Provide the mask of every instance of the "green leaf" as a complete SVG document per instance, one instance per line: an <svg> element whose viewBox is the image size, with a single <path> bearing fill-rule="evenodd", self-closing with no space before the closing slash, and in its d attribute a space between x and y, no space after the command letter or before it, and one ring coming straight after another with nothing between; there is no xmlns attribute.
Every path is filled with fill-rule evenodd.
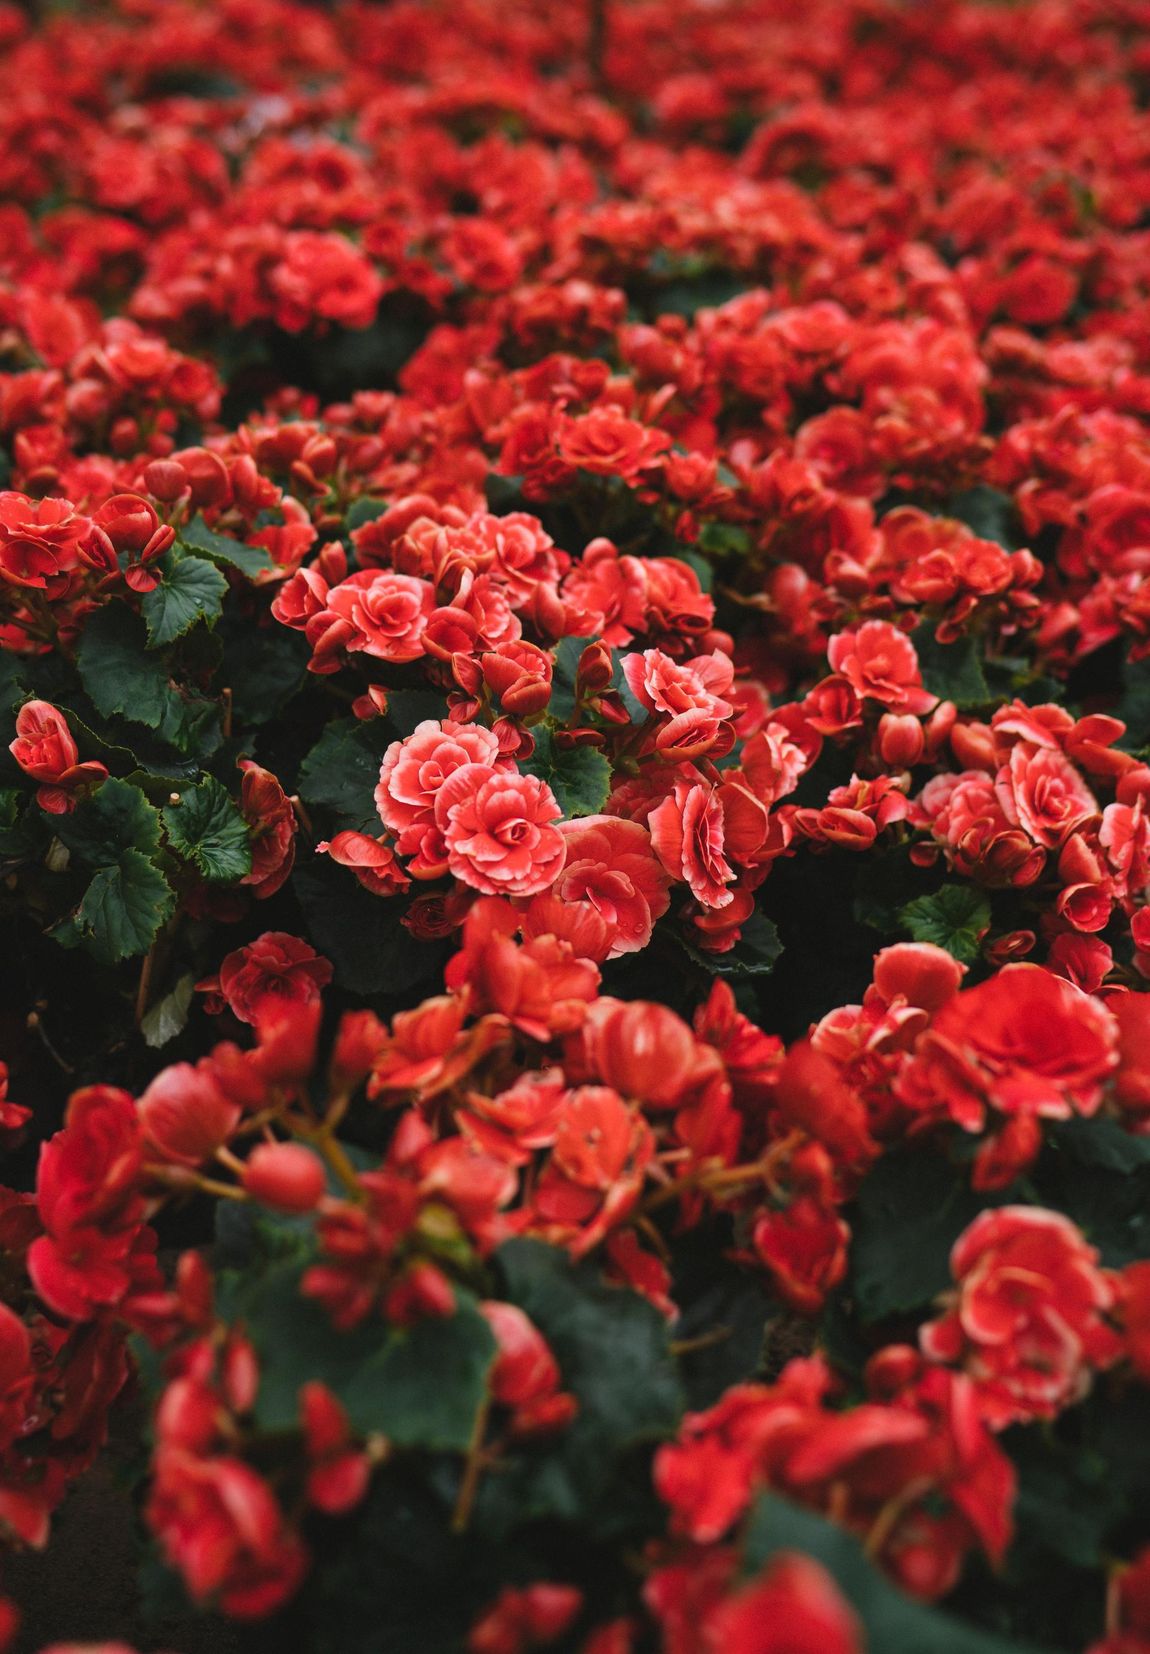
<svg viewBox="0 0 1150 1654"><path fill-rule="evenodd" d="M430 981L442 965L445 947L430 941L416 945L401 921L406 905L397 898L383 898L364 889L349 870L339 866L323 855L296 864L291 883L307 920L309 940L334 964L336 984L358 994L397 994L420 983Z"/></svg>
<svg viewBox="0 0 1150 1654"><path fill-rule="evenodd" d="M345 519L345 529L349 533L381 517L388 508L388 502L380 499L363 496L353 501L349 507Z"/></svg>
<svg viewBox="0 0 1150 1654"><path fill-rule="evenodd" d="M342 827L379 829L379 820L374 800L383 753L393 736L382 719L365 721L349 718L330 723L302 764L298 784L299 793L307 804L327 807L336 815Z"/></svg>
<svg viewBox="0 0 1150 1654"><path fill-rule="evenodd" d="M24 701L28 695L28 691L23 680L27 663L23 658L11 653L0 652L0 714L7 715Z"/></svg>
<svg viewBox="0 0 1150 1654"><path fill-rule="evenodd" d="M1100 1114L1090 1119L1076 1118L1050 1123L1046 1131L1047 1141L1052 1148L1065 1151L1081 1164L1127 1174L1139 1172L1150 1166L1150 1136L1137 1136L1126 1130L1115 1120Z"/></svg>
<svg viewBox="0 0 1150 1654"><path fill-rule="evenodd" d="M98 711L105 717L120 714L156 730L168 717L173 694L166 664L160 656L148 655L145 622L119 602L111 603L88 618L78 652L78 668L85 689Z"/></svg>
<svg viewBox="0 0 1150 1654"><path fill-rule="evenodd" d="M970 964L978 957L982 938L991 923L991 905L985 894L972 884L945 884L934 894L921 896L903 907L900 914L901 922L915 941L932 943L945 949L961 962Z"/></svg>
<svg viewBox="0 0 1150 1654"><path fill-rule="evenodd" d="M394 1445L463 1453L470 1443L477 1412L487 1396L486 1382L496 1346L488 1324L464 1295L454 1316L421 1320L409 1329L393 1328L376 1318L349 1332L336 1333L324 1308L300 1293L304 1265L294 1260L270 1269L238 1294L242 1318L260 1359L261 1379L255 1407L256 1424L269 1431L290 1429L299 1425L299 1389L313 1379L327 1384L345 1407L353 1430L362 1435L381 1431Z"/></svg>
<svg viewBox="0 0 1150 1654"><path fill-rule="evenodd" d="M593 638L565 637L554 650L555 662L553 671L551 696L548 708L549 715L561 726L568 724L573 716L575 708L575 682L579 660Z"/></svg>
<svg viewBox="0 0 1150 1654"><path fill-rule="evenodd" d="M564 1388L575 1393L580 1407L573 1424L535 1453L507 1463L505 1473L487 1479L480 1493L477 1524L483 1531L506 1532L543 1515L581 1521L593 1527L611 1527L623 1522L635 1489L650 1486L642 1469L627 1475L629 1455L670 1435L676 1429L684 1401L669 1344L667 1322L653 1305L628 1289L602 1284L593 1265L574 1266L563 1251L532 1240L512 1240L495 1254L505 1282L503 1296L523 1309L545 1336L559 1363Z"/></svg>
<svg viewBox="0 0 1150 1654"><path fill-rule="evenodd" d="M223 642L224 653L216 681L231 690L234 715L243 725L258 725L282 717L288 703L304 682L311 651L301 634L275 621L265 625L254 624L252 617L225 610L213 634Z"/></svg>
<svg viewBox="0 0 1150 1654"><path fill-rule="evenodd" d="M274 560L266 550L249 546L209 529L198 514L180 533L180 543L185 547L201 553L212 562L235 568L250 578L273 568Z"/></svg>
<svg viewBox="0 0 1150 1654"><path fill-rule="evenodd" d="M784 949L773 921L757 909L742 927L740 939L733 947L723 952L713 952L700 948L690 937L685 927L675 923L668 924L669 932L693 961L711 975L736 978L762 976L772 971Z"/></svg>
<svg viewBox="0 0 1150 1654"><path fill-rule="evenodd" d="M166 806L161 815L170 846L186 860L192 862L207 881L233 883L250 873L252 864L251 843L247 825L223 784L209 776L198 785L182 792L179 803Z"/></svg>
<svg viewBox="0 0 1150 1654"><path fill-rule="evenodd" d="M443 721L447 716L447 706L444 696L436 691L416 689L388 690L388 709L384 723L390 740L407 738L420 723L428 720Z"/></svg>
<svg viewBox="0 0 1150 1654"><path fill-rule="evenodd" d="M852 1240L850 1256L854 1297L859 1316L868 1322L921 1309L951 1285L949 1254L956 1239L983 1208L1003 1204L1009 1197L1006 1191L980 1195L972 1192L955 1166L940 1152L927 1148L885 1154L867 1176L858 1195L851 1220Z"/></svg>
<svg viewBox="0 0 1150 1654"><path fill-rule="evenodd" d="M712 592L714 577L714 569L707 559L695 551L686 547L679 547L669 552L671 557L688 565L697 576L701 590L706 593Z"/></svg>
<svg viewBox="0 0 1150 1654"><path fill-rule="evenodd" d="M925 620L911 634L910 639L917 653L923 682L932 694L945 701L952 701L960 708L983 705L993 697L983 672L977 644L972 637L959 638L958 643L940 643L934 634L935 621Z"/></svg>
<svg viewBox="0 0 1150 1654"><path fill-rule="evenodd" d="M744 1550L744 1571L757 1572L779 1553L797 1551L814 1558L828 1570L865 1625L867 1647L877 1654L1038 1654L1034 1647L1011 1638L1009 1642L907 1597L877 1571L867 1559L858 1540L842 1528L771 1493L757 1500L748 1527Z"/></svg>
<svg viewBox="0 0 1150 1654"><path fill-rule="evenodd" d="M75 915L54 932L64 945L83 944L99 963L109 964L147 952L159 928L172 913L175 897L161 874L139 850L124 850L117 865L104 867L95 874Z"/></svg>
<svg viewBox="0 0 1150 1654"><path fill-rule="evenodd" d="M195 979L193 973L187 973L180 978L173 989L150 1008L141 1020L140 1027L146 1044L153 1049L159 1049L176 1037L186 1025L189 1011L193 1000ZM230 1205L229 1201L220 1205Z"/></svg>
<svg viewBox="0 0 1150 1654"><path fill-rule="evenodd" d="M541 726L533 731L536 741L535 752L519 767L549 784L566 819L599 813L610 791L611 767L605 755L591 747L557 748L550 730Z"/></svg>
<svg viewBox="0 0 1150 1654"><path fill-rule="evenodd" d="M978 538L992 541L1011 551L1019 549L1022 543L1015 531L1016 511L1012 496L984 484L977 485L953 497L948 506L948 515L967 525Z"/></svg>
<svg viewBox="0 0 1150 1654"><path fill-rule="evenodd" d="M201 620L211 625L220 614L228 583L211 562L199 557L187 556L177 560L167 559L164 575L159 584L143 597L141 608L147 629L147 640L150 647L162 646L182 635Z"/></svg>
<svg viewBox="0 0 1150 1654"><path fill-rule="evenodd" d="M160 840L160 815L137 787L117 778L108 778L93 796L80 802L71 814L52 819L56 834L78 860L92 867L110 866L118 862L126 851L134 850L149 858L157 852Z"/></svg>

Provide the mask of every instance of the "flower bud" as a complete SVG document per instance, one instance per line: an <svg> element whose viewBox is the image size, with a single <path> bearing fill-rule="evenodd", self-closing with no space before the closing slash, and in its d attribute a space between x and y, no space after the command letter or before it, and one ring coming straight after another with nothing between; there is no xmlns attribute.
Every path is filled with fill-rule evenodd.
<svg viewBox="0 0 1150 1654"><path fill-rule="evenodd" d="M909 769L921 760L925 743L922 725L914 715L887 713L880 720L878 727L878 740L879 752L884 764L895 769Z"/></svg>
<svg viewBox="0 0 1150 1654"><path fill-rule="evenodd" d="M257 1145L245 1166L243 1184L248 1193L263 1203L283 1212L302 1213L313 1210L326 1190L326 1174L322 1163L312 1151L295 1142Z"/></svg>

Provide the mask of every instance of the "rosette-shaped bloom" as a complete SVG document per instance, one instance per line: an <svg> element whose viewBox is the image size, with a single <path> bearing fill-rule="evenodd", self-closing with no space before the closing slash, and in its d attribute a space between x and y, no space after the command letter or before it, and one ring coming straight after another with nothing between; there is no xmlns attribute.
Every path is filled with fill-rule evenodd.
<svg viewBox="0 0 1150 1654"><path fill-rule="evenodd" d="M923 687L917 652L909 638L890 622L874 620L841 632L829 641L828 658L833 671L844 677L859 697L873 700L894 711L920 714L931 711L939 699Z"/></svg>
<svg viewBox="0 0 1150 1654"><path fill-rule="evenodd" d="M325 673L337 669L341 652L361 653L396 664L417 660L423 653L422 637L435 604L434 588L426 581L390 570L362 570L329 589L324 608L307 623L306 634L315 651L311 669Z"/></svg>
<svg viewBox="0 0 1150 1654"><path fill-rule="evenodd" d="M734 898L734 892L726 887L734 881L737 873L725 856L725 833L723 809L716 789L708 783L681 778L675 781L673 792L650 812L648 819L652 843L663 865L673 879L686 883L702 906L709 909L724 909Z"/></svg>
<svg viewBox="0 0 1150 1654"><path fill-rule="evenodd" d="M387 747L374 797L383 824L396 835L400 853L413 859L409 870L417 877L439 877L446 869L446 849L435 819L436 800L446 780L465 764L498 767L500 756L498 737L484 726L426 719L406 738Z"/></svg>
<svg viewBox="0 0 1150 1654"><path fill-rule="evenodd" d="M1118 1298L1114 1276L1098 1267L1098 1254L1073 1223L1059 1213L1023 1206L1008 1206L983 1212L960 1236L951 1253L951 1271L957 1285L941 1317L921 1329L921 1348L932 1361L962 1366L977 1387L984 1417L994 1426L1051 1417L1083 1396L1095 1370L1111 1365L1120 1352L1121 1340L1106 1318Z"/></svg>
<svg viewBox="0 0 1150 1654"><path fill-rule="evenodd" d="M218 983L219 991L231 1011L242 1021L256 1025L281 1018L286 1014L317 1002L322 988L331 981L332 965L300 938L282 932L266 932L253 942L230 953L221 964Z"/></svg>
<svg viewBox="0 0 1150 1654"><path fill-rule="evenodd" d="M529 896L550 888L563 867L567 843L554 824L563 814L549 786L537 777L510 770L502 771L485 764L470 764L456 770L440 788L435 801L435 824L443 836L449 870L462 882L489 895Z"/></svg>
<svg viewBox="0 0 1150 1654"><path fill-rule="evenodd" d="M670 901L668 876L653 851L650 834L642 824L619 818L597 815L564 822L560 829L567 844L566 861L552 892L565 904L586 904L602 921L607 951L594 953L593 958L612 958L642 949L649 942L654 923L666 912Z"/></svg>
<svg viewBox="0 0 1150 1654"><path fill-rule="evenodd" d="M1102 1086L1118 1062L1118 1035L1114 1018L1104 1005L1064 979L1032 964L1013 964L981 984L950 997L936 1015L899 1082L900 1095L911 1107L944 1114L971 1132L983 1129L989 1109L1006 1116L1068 1117L1073 1113L1092 1115L1101 1102Z"/></svg>
<svg viewBox="0 0 1150 1654"><path fill-rule="evenodd" d="M995 793L1007 820L1045 848L1055 848L1061 845L1072 831L1099 811L1099 805L1075 766L1059 750L1018 742L1011 750L1007 763L1000 768L995 779Z"/></svg>

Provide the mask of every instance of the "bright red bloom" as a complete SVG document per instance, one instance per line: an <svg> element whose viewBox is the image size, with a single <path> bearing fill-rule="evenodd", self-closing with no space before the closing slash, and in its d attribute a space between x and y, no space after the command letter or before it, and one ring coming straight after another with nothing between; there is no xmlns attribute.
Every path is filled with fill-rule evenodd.
<svg viewBox="0 0 1150 1654"><path fill-rule="evenodd" d="M467 1639L468 1654L521 1654L553 1644L570 1626L579 1614L583 1601L582 1593L573 1586L554 1583L540 1582L521 1589L507 1586L473 1625Z"/></svg>
<svg viewBox="0 0 1150 1654"><path fill-rule="evenodd" d="M554 824L560 818L561 810L548 785L535 776L497 770L488 765L472 764L456 769L437 791L434 821L446 846L448 867L463 883L491 895L528 896L550 888L561 870L566 856L566 843Z"/></svg>
<svg viewBox="0 0 1150 1654"><path fill-rule="evenodd" d="M867 621L860 627L837 634L828 644L828 658L833 671L842 675L860 698L869 698L897 712L920 714L931 711L939 699L923 688L918 658L913 644L902 631L884 621Z"/></svg>
<svg viewBox="0 0 1150 1654"><path fill-rule="evenodd" d="M322 988L331 981L332 965L301 939L282 932L266 932L253 942L230 953L221 964L218 983L219 991L228 1007L241 1021L258 1024L277 1020L292 1008L301 1008L318 1002Z"/></svg>
<svg viewBox="0 0 1150 1654"><path fill-rule="evenodd" d="M947 1000L934 1019L898 1085L901 1097L912 1107L946 1115L969 1131L981 1130L990 1110L1008 1116L1023 1114L1054 1118L1093 1114L1100 1104L1103 1084L1117 1065L1117 1027L1111 1013L1099 1002L1061 978L1030 964L1008 965L994 977Z"/></svg>
<svg viewBox="0 0 1150 1654"><path fill-rule="evenodd" d="M292 1595L304 1576L308 1560L301 1542L288 1528L268 1482L241 1460L231 1457L199 1458L171 1446L157 1452L146 1518L170 1564L180 1571L191 1595L199 1601L217 1597L225 1612L237 1618L260 1618L272 1612Z"/></svg>
<svg viewBox="0 0 1150 1654"><path fill-rule="evenodd" d="M709 909L722 909L734 900L734 892L726 887L735 879L735 871L726 858L723 810L715 788L702 782L693 783L688 779L676 779L672 794L650 812L648 823L654 848L670 877L685 883L702 906Z"/></svg>
<svg viewBox="0 0 1150 1654"><path fill-rule="evenodd" d="M32 699L21 706L16 719L17 735L9 749L22 770L40 783L36 796L38 804L50 814L70 813L83 794L95 789L109 775L106 766L94 761L79 763L77 746L61 713L49 703Z"/></svg>
<svg viewBox="0 0 1150 1654"><path fill-rule="evenodd" d="M1012 1205L982 1212L955 1243L950 1266L958 1288L942 1317L922 1328L921 1345L929 1359L963 1366L977 1387L984 1416L997 1428L1015 1421L1052 1417L1085 1394L1094 1371L1112 1364L1120 1351L1120 1340L1105 1318L1117 1299L1113 1276L1098 1267L1098 1254L1069 1220L1056 1213Z"/></svg>
<svg viewBox="0 0 1150 1654"><path fill-rule="evenodd" d="M381 840L360 832L345 831L337 834L332 841L320 841L316 846L317 852L330 855L333 861L352 870L360 884L376 895L391 896L409 887L411 881L403 869L390 845Z"/></svg>
<svg viewBox="0 0 1150 1654"><path fill-rule="evenodd" d="M552 891L565 904L586 904L603 921L606 952L592 955L597 958L611 958L639 950L648 944L655 921L665 913L669 905L668 877L653 851L650 834L640 823L601 815L583 817L562 824L561 831L566 844L566 861Z"/></svg>

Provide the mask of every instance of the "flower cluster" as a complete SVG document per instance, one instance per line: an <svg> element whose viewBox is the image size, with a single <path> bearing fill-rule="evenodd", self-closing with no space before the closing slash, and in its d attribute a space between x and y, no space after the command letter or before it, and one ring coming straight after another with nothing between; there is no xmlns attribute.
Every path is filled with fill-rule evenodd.
<svg viewBox="0 0 1150 1654"><path fill-rule="evenodd" d="M999 1632L1048 1654L1150 1651L1150 1234L1150 122L1141 0L904 6L881 0L664 0L312 6L297 0L106 0L89 8L0 6L0 905L0 1542L42 1548L69 1485L146 1414L149 1445L126 1465L149 1551L200 1613L343 1654L373 1647L389 1614L404 1645L499 1654L858 1654L926 1647L1000 1654ZM0 1604L0 1648L17 1636L18 1602ZM168 1632L138 1620L122 1636L152 1647Z"/></svg>

